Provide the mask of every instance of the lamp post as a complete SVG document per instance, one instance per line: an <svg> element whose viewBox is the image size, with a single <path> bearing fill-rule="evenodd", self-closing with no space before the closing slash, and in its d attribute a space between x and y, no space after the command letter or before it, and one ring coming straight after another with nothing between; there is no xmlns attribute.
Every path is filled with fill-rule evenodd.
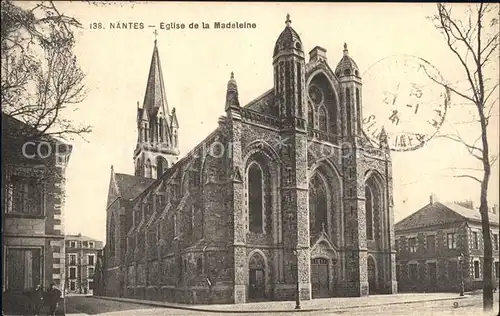
<svg viewBox="0 0 500 316"><path fill-rule="evenodd" d="M460 296L464 296L464 289L463 272L463 264L464 256L462 252L458 257L459 264L460 268L460 283L461 281L460 290Z"/></svg>
<svg viewBox="0 0 500 316"><path fill-rule="evenodd" d="M301 309L300 295L299 270L298 264L299 258L299 253L298 248L293 252L297 259L296 270L296 275L297 279L296 286L296 304L295 308L296 310Z"/></svg>

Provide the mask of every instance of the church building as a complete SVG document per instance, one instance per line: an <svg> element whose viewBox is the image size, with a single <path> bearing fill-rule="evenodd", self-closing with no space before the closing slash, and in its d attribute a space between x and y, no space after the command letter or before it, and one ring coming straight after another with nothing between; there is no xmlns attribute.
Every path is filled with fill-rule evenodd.
<svg viewBox="0 0 500 316"><path fill-rule="evenodd" d="M135 175L115 173L112 166L108 195L104 277L105 295L110 296L197 304L206 303L242 303L259 300L293 300L298 291L303 301L318 297L363 296L373 293L393 293L397 292L393 215L392 165L384 129L380 131L379 143L375 144L364 135L362 128L362 80L359 69L344 44L343 54L333 71L329 64L325 49L317 46L312 49L307 60L301 39L287 16L286 25L278 37L270 59L274 72L274 86L245 105L240 103L235 75L231 72L227 87L224 116L219 117L218 127L184 157L179 157L180 125L174 108L170 109L163 81L158 46L155 41L143 105L137 108L137 146L133 154Z"/></svg>

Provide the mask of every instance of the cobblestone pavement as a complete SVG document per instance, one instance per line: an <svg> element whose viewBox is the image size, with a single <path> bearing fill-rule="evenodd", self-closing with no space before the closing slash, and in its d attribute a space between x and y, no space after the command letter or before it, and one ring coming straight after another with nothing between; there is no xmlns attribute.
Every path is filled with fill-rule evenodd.
<svg viewBox="0 0 500 316"><path fill-rule="evenodd" d="M455 316L464 315L482 315L482 295L475 295L455 300L421 301L406 304L403 300L399 303L390 305L360 306L353 303L347 303L332 310L327 310L308 312L302 312L296 315L310 316L315 315L321 316L332 315L393 315L397 316L410 315L426 316L443 315L451 315ZM99 314L103 316L165 316L214 315L274 315L279 316L290 315L290 312L270 313L262 312L258 314L252 313L246 313L239 311L232 313L227 311L223 313L215 312L204 312L179 309L152 307L145 305L122 302L93 298L72 298L68 300L67 312L69 316L73 313L85 313L90 315ZM498 315L499 305L498 292L495 296L494 312L486 314L488 316ZM363 300L358 298L350 298L342 300L349 302L356 300ZM291 303L291 310L293 310L294 302L282 302L285 303ZM310 303L317 301L321 304L321 300L315 300ZM250 305L244 304L240 306Z"/></svg>
<svg viewBox="0 0 500 316"><path fill-rule="evenodd" d="M146 305L112 301L106 300L96 300L95 298L83 296L70 296L72 297L67 297L66 312L67 315L80 314L85 314L92 315L105 313L112 312L117 312L128 311L132 313L128 315L133 315L133 311L139 309L145 310L153 308Z"/></svg>

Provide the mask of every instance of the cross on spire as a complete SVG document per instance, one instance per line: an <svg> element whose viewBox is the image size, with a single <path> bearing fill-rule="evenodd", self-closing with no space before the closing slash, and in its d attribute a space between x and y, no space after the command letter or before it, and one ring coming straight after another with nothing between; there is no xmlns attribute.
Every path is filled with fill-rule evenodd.
<svg viewBox="0 0 500 316"><path fill-rule="evenodd" d="M286 17L286 21L285 22L288 27L291 23L290 16L291 15L287 13Z"/></svg>
<svg viewBox="0 0 500 316"><path fill-rule="evenodd" d="M154 33L155 39L155 44L157 40L157 36L158 34L157 29L155 29L153 33Z"/></svg>

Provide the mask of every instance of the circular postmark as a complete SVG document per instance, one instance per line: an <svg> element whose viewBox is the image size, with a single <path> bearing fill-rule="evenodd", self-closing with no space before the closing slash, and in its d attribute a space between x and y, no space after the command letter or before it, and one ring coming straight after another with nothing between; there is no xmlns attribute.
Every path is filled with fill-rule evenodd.
<svg viewBox="0 0 500 316"><path fill-rule="evenodd" d="M390 149L396 151L410 151L420 148L436 134L444 121L450 97L450 93L448 89L439 83L444 81L438 70L424 59L409 55L396 55L382 59L370 67L363 75L363 84L364 88L363 95L364 102L363 115L363 131L368 139L379 146L381 131L385 130L387 137L387 144Z"/></svg>

